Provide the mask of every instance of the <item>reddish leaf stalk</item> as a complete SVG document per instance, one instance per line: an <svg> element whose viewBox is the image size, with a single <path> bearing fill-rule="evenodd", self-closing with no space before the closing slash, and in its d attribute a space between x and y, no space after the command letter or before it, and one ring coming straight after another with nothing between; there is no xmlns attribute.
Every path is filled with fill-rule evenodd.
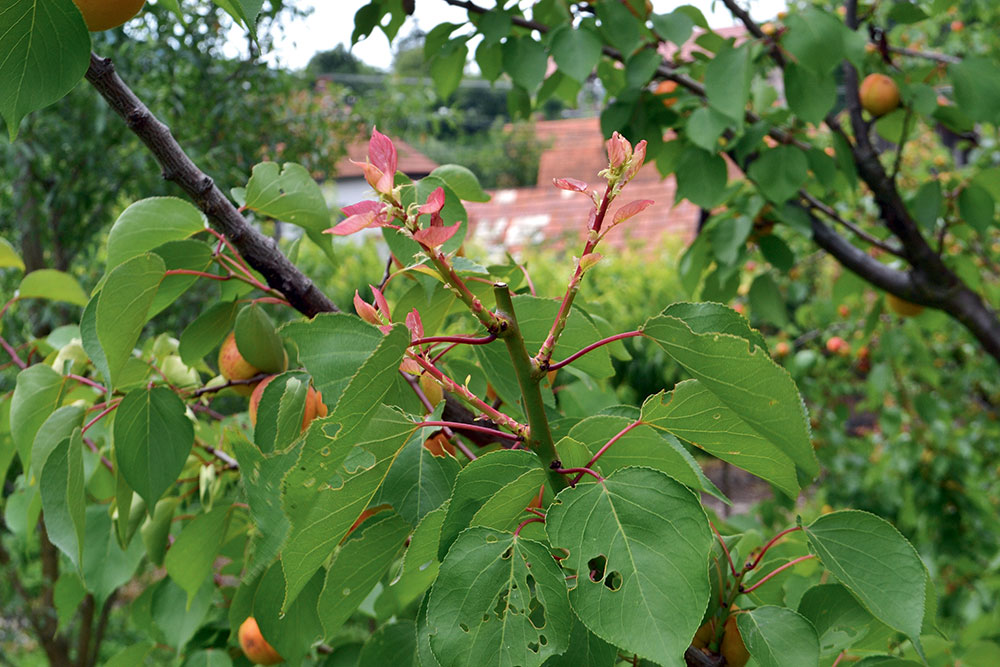
<svg viewBox="0 0 1000 667"><path fill-rule="evenodd" d="M518 536L521 530L526 526L532 523L544 523L544 519L537 517L534 517L527 519L519 524L514 532L514 537Z"/></svg>
<svg viewBox="0 0 1000 667"><path fill-rule="evenodd" d="M232 273L225 276L221 276L201 271L184 269L169 269L164 274L165 276L176 275L191 275L203 278L219 281L228 281L235 277Z"/></svg>
<svg viewBox="0 0 1000 667"><path fill-rule="evenodd" d="M561 468L555 469L555 473L566 474L579 473L575 479L570 482L570 486L575 486L584 474L588 474L594 477L600 482L604 481L603 477L595 471L585 467L576 467L572 468Z"/></svg>
<svg viewBox="0 0 1000 667"><path fill-rule="evenodd" d="M801 527L797 526L785 530L779 533L766 543L752 563L747 569L750 570L754 569L758 565L765 554L779 539L790 533L801 530Z"/></svg>
<svg viewBox="0 0 1000 667"><path fill-rule="evenodd" d="M459 345L458 343L453 343L445 348L434 357L431 361L431 363L436 365L446 354Z"/></svg>
<svg viewBox="0 0 1000 667"><path fill-rule="evenodd" d="M725 554L728 561L731 572L734 577L738 577L738 573L735 567L730 553L721 535L715 526L713 522L709 521L712 530L716 536Z"/></svg>
<svg viewBox="0 0 1000 667"><path fill-rule="evenodd" d="M485 337L451 336L434 336L416 339L411 342L409 346L418 346L442 342L475 345L482 345L490 343L498 339L494 333Z"/></svg>
<svg viewBox="0 0 1000 667"><path fill-rule="evenodd" d="M450 427L448 428L480 432L486 434L499 438L516 441L523 440L520 436L508 433L487 427L450 421L424 421L417 424L419 427L429 426Z"/></svg>
<svg viewBox="0 0 1000 667"><path fill-rule="evenodd" d="M739 590L742 594L747 594L755 590L767 581L781 572L801 562L811 559L816 558L816 554L809 554L797 558L777 568L768 574L748 588L744 588L741 583Z"/></svg>
<svg viewBox="0 0 1000 667"><path fill-rule="evenodd" d="M27 369L27 364L19 356L14 348L0 335L0 345L8 354L16 365L22 370ZM7 304L9 305L13 300Z"/></svg>
<svg viewBox="0 0 1000 667"><path fill-rule="evenodd" d="M102 385L88 378L79 375L73 374L67 374L66 377L99 390L103 393L107 393L107 389Z"/></svg>
<svg viewBox="0 0 1000 667"><path fill-rule="evenodd" d="M88 429L105 416L117 408L121 401L121 398L111 404L85 425L84 425L80 433L85 433Z"/></svg>
<svg viewBox="0 0 1000 667"><path fill-rule="evenodd" d="M462 279L455 271L445 255L437 249L421 244L422 249L428 256L443 279L455 290L457 295L489 332L496 334L500 331L501 323L494 313L485 308L479 298L472 293Z"/></svg>
<svg viewBox="0 0 1000 667"><path fill-rule="evenodd" d="M566 325L571 307L579 288L584 271L582 266L583 258L592 253L598 242L600 230L613 197L611 183L606 188L600 207L588 232L588 239L577 263L574 273L569 282L558 312L549 334L536 355L534 361L541 371L547 370L558 339Z"/></svg>
<svg viewBox="0 0 1000 667"><path fill-rule="evenodd" d="M99 453L99 449L96 444L89 438L84 437L83 440L85 444L93 453L97 454ZM100 458L101 463L105 466L107 470L113 472L113 465L110 460L105 457L106 456L101 455Z"/></svg>
<svg viewBox="0 0 1000 667"><path fill-rule="evenodd" d="M412 358L433 377L448 391L458 396L491 418L494 422L511 430L523 438L528 436L528 427L518 422L507 415L500 412L482 400L463 385L460 385L446 376L430 362L420 356L413 356Z"/></svg>
<svg viewBox="0 0 1000 667"><path fill-rule="evenodd" d="M600 347L622 339L633 337L642 336L643 332L638 330L618 334L603 339L585 347L561 361L548 364L547 371L557 370L569 364L590 352Z"/></svg>
<svg viewBox="0 0 1000 667"><path fill-rule="evenodd" d="M643 424L642 420L638 420L625 427L618 433L614 436L596 453L593 456L582 470L588 471L609 448L616 442L633 429ZM574 486L578 483L584 473L582 471L570 484Z"/></svg>

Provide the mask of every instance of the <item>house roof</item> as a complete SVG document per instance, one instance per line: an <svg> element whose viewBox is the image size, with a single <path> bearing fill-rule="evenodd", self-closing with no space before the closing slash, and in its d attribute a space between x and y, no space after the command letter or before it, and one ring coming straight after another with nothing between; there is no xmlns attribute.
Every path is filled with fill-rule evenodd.
<svg viewBox="0 0 1000 667"><path fill-rule="evenodd" d="M413 178L419 178L432 172L439 165L404 141L394 138L393 143L396 147L398 158L398 170ZM336 162L335 168L336 178L364 178L363 170L350 160L362 163L366 162L368 151L368 138L360 138L347 146L347 154Z"/></svg>
<svg viewBox="0 0 1000 667"><path fill-rule="evenodd" d="M585 237L590 211L594 208L589 196L556 188L552 183L553 178L570 177L590 183L593 190L599 187L598 172L607 167L605 144L597 117L537 122L535 128L538 139L548 146L541 156L537 186L493 191L491 202L466 204L472 238L489 248L502 248L513 251L540 245L561 247L568 242L575 243ZM697 227L699 208L685 200L675 206L676 183L673 177L661 178L654 165L649 164L643 167L613 206L611 214L621 205L634 200L651 199L654 204L609 234L605 243L620 247L633 242L655 245L663 235L679 235L687 239L692 238Z"/></svg>
<svg viewBox="0 0 1000 667"><path fill-rule="evenodd" d="M691 60L695 53L707 54L708 51L696 43L698 38L708 31L696 29L688 40L679 48L672 42L662 42L657 51L666 58L674 60ZM724 39L735 39L736 46L742 43L749 37L746 28L741 23L733 26L712 29L713 32Z"/></svg>

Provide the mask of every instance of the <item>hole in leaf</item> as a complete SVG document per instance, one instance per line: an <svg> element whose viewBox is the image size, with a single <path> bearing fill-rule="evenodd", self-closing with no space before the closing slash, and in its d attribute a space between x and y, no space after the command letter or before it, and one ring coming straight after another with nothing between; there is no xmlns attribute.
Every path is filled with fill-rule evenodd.
<svg viewBox="0 0 1000 667"><path fill-rule="evenodd" d="M501 556L502 560L507 560L511 558L512 554L512 547L508 547L503 553Z"/></svg>
<svg viewBox="0 0 1000 667"><path fill-rule="evenodd" d="M600 555L594 558L593 558L588 561L589 576L591 581L595 582L599 582L603 580L607 561L605 555Z"/></svg>
<svg viewBox="0 0 1000 667"><path fill-rule="evenodd" d="M528 618L532 625L536 630L540 630L546 626L546 620L545 607L536 599L532 599L532 609L528 617Z"/></svg>
<svg viewBox="0 0 1000 667"><path fill-rule="evenodd" d="M489 614L484 614L482 618L482 623L486 624L489 620Z"/></svg>
<svg viewBox="0 0 1000 667"><path fill-rule="evenodd" d="M465 624L460 622L459 626L462 631L468 633L469 631L469 627Z"/></svg>
<svg viewBox="0 0 1000 667"><path fill-rule="evenodd" d="M498 537L496 535L490 534L488 535L487 535L485 539L486 543L491 543L489 544L495 543L498 541Z"/></svg>
<svg viewBox="0 0 1000 667"><path fill-rule="evenodd" d="M538 653L540 648L540 647L539 643L531 642L527 643L527 648L534 653Z"/></svg>
<svg viewBox="0 0 1000 667"><path fill-rule="evenodd" d="M328 446L323 448L320 452L322 456L326 457L327 455L328 457L331 452L331 450Z"/></svg>
<svg viewBox="0 0 1000 667"><path fill-rule="evenodd" d="M604 584L610 591L618 591L622 587L623 579L620 573L616 571L611 571L604 580Z"/></svg>
<svg viewBox="0 0 1000 667"><path fill-rule="evenodd" d="M543 646L547 645L547 639L545 635L540 635L539 638L539 644Z"/></svg>
<svg viewBox="0 0 1000 667"><path fill-rule="evenodd" d="M509 591L504 591L499 595L493 611L497 618L502 620L508 610L507 607L507 600ZM515 610L511 610L512 614Z"/></svg>

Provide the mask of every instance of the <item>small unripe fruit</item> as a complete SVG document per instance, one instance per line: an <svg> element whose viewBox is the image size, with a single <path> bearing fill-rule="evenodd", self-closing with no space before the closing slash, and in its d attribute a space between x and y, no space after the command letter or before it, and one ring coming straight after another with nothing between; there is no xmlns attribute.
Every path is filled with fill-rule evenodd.
<svg viewBox="0 0 1000 667"><path fill-rule="evenodd" d="M232 331L223 342L218 355L218 364L220 372L227 380L247 380L259 374L260 370L249 363L239 352L235 339L235 335ZM237 385L233 387L238 393L247 396L253 392L254 387L250 385Z"/></svg>
<svg viewBox="0 0 1000 667"><path fill-rule="evenodd" d="M255 618L251 616L242 623L238 631L238 638L240 646L245 656L252 662L259 665L275 665L284 661L280 654L263 638Z"/></svg>
<svg viewBox="0 0 1000 667"><path fill-rule="evenodd" d="M144 4L145 0L73 0L82 13L89 31L93 32L107 30L121 25L138 14Z"/></svg>
<svg viewBox="0 0 1000 667"><path fill-rule="evenodd" d="M912 317L920 314L924 310L924 306L910 302L900 298L890 292L887 296L887 303L890 309L897 314L903 317Z"/></svg>
<svg viewBox="0 0 1000 667"><path fill-rule="evenodd" d="M843 318L847 318L850 314L849 308L846 305L842 304L838 308L838 314Z"/></svg>
<svg viewBox="0 0 1000 667"><path fill-rule="evenodd" d="M950 27L951 31L956 33L961 32L964 28L964 22L957 20L951 22Z"/></svg>
<svg viewBox="0 0 1000 667"><path fill-rule="evenodd" d="M786 341L782 341L777 343L775 347L775 356L780 358L788 355L790 351L790 346Z"/></svg>
<svg viewBox="0 0 1000 667"><path fill-rule="evenodd" d="M871 114L876 117L884 115L896 109L900 103L900 94L898 86L891 78L883 74L869 74L863 81L859 90L859 94L862 107Z"/></svg>
<svg viewBox="0 0 1000 667"><path fill-rule="evenodd" d="M328 413L327 407L323 402L321 393L310 386L307 391L305 402L305 408L303 414L302 431L306 430L313 419L320 417L325 417ZM250 423L255 426L260 402L267 384L277 376L271 376L258 383L250 397L249 408Z"/></svg>
<svg viewBox="0 0 1000 667"><path fill-rule="evenodd" d="M767 22L761 25L761 32L766 36L772 36L777 33L777 28L772 22Z"/></svg>
<svg viewBox="0 0 1000 667"><path fill-rule="evenodd" d="M849 344L842 338L838 336L834 336L826 341L826 348L830 353L837 354L842 354L845 350L849 350Z"/></svg>

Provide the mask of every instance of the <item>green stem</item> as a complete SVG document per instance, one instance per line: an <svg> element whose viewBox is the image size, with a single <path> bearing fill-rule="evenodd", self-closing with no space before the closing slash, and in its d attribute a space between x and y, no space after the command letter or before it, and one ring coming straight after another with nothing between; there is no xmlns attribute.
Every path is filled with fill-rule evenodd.
<svg viewBox="0 0 1000 667"><path fill-rule="evenodd" d="M539 385L539 379L535 373L537 367L529 356L518 325L508 285L504 283L496 283L494 287L498 315L506 326L501 329L499 335L506 345L521 392L523 405L530 430L524 444L539 457L547 470L552 489L557 492L567 486L567 480L553 469L552 464L558 460Z"/></svg>
<svg viewBox="0 0 1000 667"><path fill-rule="evenodd" d="M463 301L475 317L480 321L490 334L499 334L500 321L495 314L483 306L479 298L475 296L450 264L445 255L438 250L421 244L424 251L430 259L440 275L455 291L459 299Z"/></svg>

